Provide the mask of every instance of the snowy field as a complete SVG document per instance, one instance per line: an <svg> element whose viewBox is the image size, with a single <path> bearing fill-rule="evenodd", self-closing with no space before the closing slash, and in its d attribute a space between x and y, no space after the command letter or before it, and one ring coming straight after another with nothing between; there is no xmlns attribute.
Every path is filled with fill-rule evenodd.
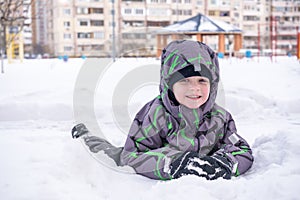
<svg viewBox="0 0 300 200"><path fill-rule="evenodd" d="M232 114L236 122L238 133L246 139L252 147L255 160L253 167L246 174L228 181L224 180L208 181L195 176L187 176L180 179L166 182L151 180L141 176L120 172L107 167L95 160L79 140L72 139L70 131L76 121L73 114L73 102L74 88L79 72L86 61L79 59L70 59L67 63L57 59L41 60L26 60L21 64L18 60L11 64L5 63L5 73L0 76L0 200L65 200L142 199L184 199L227 200L238 199L265 200L269 199L292 200L300 199L298 183L300 179L300 65L294 57L278 57L274 63L267 58L248 60L225 59L220 61L221 75L221 85L224 89L222 103ZM126 59L122 58L109 68L99 82L95 95L95 112L99 123L106 137L114 144L121 145L125 142L126 135L115 126L115 120L112 114L112 94L119 80L128 72L139 66L148 64L159 65L159 60L143 58L134 58ZM144 104L158 94L157 82L150 85L143 85L131 95L131 99L127 106L131 117ZM146 77L147 73L140 75Z"/></svg>

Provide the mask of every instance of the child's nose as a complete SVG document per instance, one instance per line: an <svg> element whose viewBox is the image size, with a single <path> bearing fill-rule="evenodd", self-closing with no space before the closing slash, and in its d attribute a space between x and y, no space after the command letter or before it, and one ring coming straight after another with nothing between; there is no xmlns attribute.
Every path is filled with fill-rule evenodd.
<svg viewBox="0 0 300 200"><path fill-rule="evenodd" d="M198 81L191 81L189 85L190 85L190 89L193 90L200 90L200 87Z"/></svg>

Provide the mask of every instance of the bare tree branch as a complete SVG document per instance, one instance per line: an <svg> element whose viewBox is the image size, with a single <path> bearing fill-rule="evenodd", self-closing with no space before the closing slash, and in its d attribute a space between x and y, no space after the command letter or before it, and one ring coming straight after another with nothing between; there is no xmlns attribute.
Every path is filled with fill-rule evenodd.
<svg viewBox="0 0 300 200"><path fill-rule="evenodd" d="M3 32L4 32L2 38L3 36L2 40L1 45L7 49L12 41L15 40L19 32L23 30L25 20L29 18L28 13L29 15L29 10L33 0L30 0L27 4L26 2L25 4L23 0L1 0L0 5L0 27ZM6 32L7 28L13 27L14 26L18 27L17 30L13 36L8 38L8 41L6 41Z"/></svg>

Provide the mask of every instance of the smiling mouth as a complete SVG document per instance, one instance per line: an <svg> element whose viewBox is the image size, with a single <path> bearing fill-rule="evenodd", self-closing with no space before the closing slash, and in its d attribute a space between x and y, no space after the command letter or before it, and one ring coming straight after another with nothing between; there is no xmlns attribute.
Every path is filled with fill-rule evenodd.
<svg viewBox="0 0 300 200"><path fill-rule="evenodd" d="M201 98L203 96L193 95L191 96L185 96L188 98L192 100L197 100Z"/></svg>

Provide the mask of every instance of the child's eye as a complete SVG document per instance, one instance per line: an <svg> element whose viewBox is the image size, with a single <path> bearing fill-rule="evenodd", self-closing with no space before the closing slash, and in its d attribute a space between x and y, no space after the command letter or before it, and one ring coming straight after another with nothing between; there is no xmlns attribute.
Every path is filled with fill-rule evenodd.
<svg viewBox="0 0 300 200"><path fill-rule="evenodd" d="M202 83L208 83L210 81L206 79L199 79L199 82Z"/></svg>
<svg viewBox="0 0 300 200"><path fill-rule="evenodd" d="M190 80L186 79L183 79L178 82L185 83L186 83Z"/></svg>

